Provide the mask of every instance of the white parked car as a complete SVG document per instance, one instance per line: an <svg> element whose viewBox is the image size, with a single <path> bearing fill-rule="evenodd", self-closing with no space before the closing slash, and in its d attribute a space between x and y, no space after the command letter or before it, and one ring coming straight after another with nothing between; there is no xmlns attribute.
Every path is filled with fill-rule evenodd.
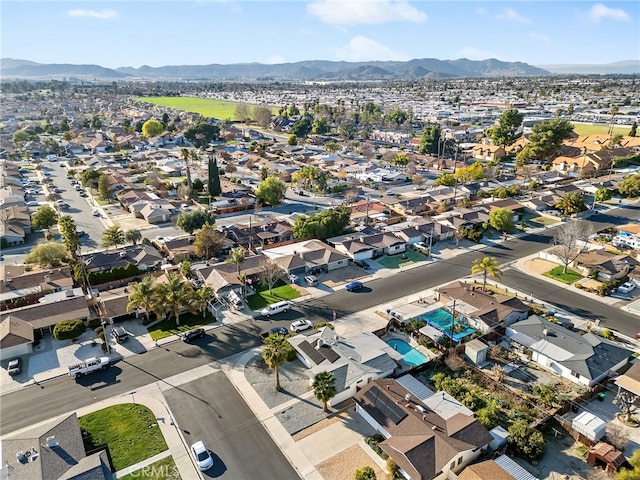
<svg viewBox="0 0 640 480"><path fill-rule="evenodd" d="M199 441L191 445L191 451L197 464L201 471L205 471L213 466L213 459L210 453L202 441Z"/></svg>
<svg viewBox="0 0 640 480"><path fill-rule="evenodd" d="M99 210L95 209L92 211L92 215L97 217L101 215L100 214Z"/></svg>
<svg viewBox="0 0 640 480"><path fill-rule="evenodd" d="M292 303L288 301L281 301L276 303L269 305L262 310L261 314L268 317L272 315L288 311L288 309L292 307Z"/></svg>
<svg viewBox="0 0 640 480"><path fill-rule="evenodd" d="M304 319L293 322L290 326L290 331L294 332L298 332L303 331L309 329L313 327L313 323L311 321Z"/></svg>
<svg viewBox="0 0 640 480"><path fill-rule="evenodd" d="M621 293L625 294L629 293L634 290L635 286L634 282L629 281L624 283L618 287L618 292Z"/></svg>

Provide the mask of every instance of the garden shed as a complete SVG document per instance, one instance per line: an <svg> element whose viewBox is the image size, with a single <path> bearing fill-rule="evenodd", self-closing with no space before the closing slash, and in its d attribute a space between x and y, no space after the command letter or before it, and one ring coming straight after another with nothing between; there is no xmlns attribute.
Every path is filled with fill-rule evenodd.
<svg viewBox="0 0 640 480"><path fill-rule="evenodd" d="M500 426L497 426L489 432L493 439L489 444L489 448L495 451L502 447L506 445L508 440L509 434L507 430Z"/></svg>
<svg viewBox="0 0 640 480"><path fill-rule="evenodd" d="M593 414L585 411L575 417L572 422L572 428L593 442L599 441L606 433L606 422Z"/></svg>
<svg viewBox="0 0 640 480"><path fill-rule="evenodd" d="M489 347L484 343L478 339L474 339L469 342L465 344L465 355L474 365L479 366L486 362L487 351Z"/></svg>
<svg viewBox="0 0 640 480"><path fill-rule="evenodd" d="M612 475L616 473L622 466L628 466L627 460L623 453L617 450L612 446L603 442L599 442L588 451L587 456L587 463L592 466L603 466L606 472Z"/></svg>

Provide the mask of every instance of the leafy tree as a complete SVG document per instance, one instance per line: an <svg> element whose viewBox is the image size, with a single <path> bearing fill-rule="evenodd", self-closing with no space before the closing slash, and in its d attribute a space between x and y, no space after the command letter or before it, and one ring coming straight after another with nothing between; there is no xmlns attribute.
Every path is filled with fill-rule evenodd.
<svg viewBox="0 0 640 480"><path fill-rule="evenodd" d="M81 180L82 185L94 187L98 185L100 174L101 173L95 170L90 169L82 173Z"/></svg>
<svg viewBox="0 0 640 480"><path fill-rule="evenodd" d="M169 272L166 273L167 281L158 285L158 297L162 300L153 307L163 314L168 313L168 318L175 317L176 325L180 326L180 314L183 309L187 308L193 311L195 310L191 302L193 294L193 290L189 284L183 281L180 277Z"/></svg>
<svg viewBox="0 0 640 480"><path fill-rule="evenodd" d="M547 160L558 150L563 141L570 136L573 131L573 125L568 121L564 119L556 119L558 118L536 124L532 128L532 134L528 137L529 143L517 155L517 160L525 160L536 159Z"/></svg>
<svg viewBox="0 0 640 480"><path fill-rule="evenodd" d="M200 122L184 131L185 138L191 142L196 148L205 148L209 143L218 138L219 132L219 127L205 122Z"/></svg>
<svg viewBox="0 0 640 480"><path fill-rule="evenodd" d="M47 205L43 205L32 215L31 222L34 227L47 230L57 223L58 219L57 213L51 206Z"/></svg>
<svg viewBox="0 0 640 480"><path fill-rule="evenodd" d="M385 116L385 120L390 123L395 124L393 125L399 126L405 123L408 118L408 113L400 109L396 109L390 112Z"/></svg>
<svg viewBox="0 0 640 480"><path fill-rule="evenodd" d="M391 161L391 164L402 168L406 167L409 163L409 158L407 154L405 153L397 153Z"/></svg>
<svg viewBox="0 0 640 480"><path fill-rule="evenodd" d="M217 158L213 157L214 158L209 158L208 165L208 191L210 196L215 197L221 194L221 186L219 174L219 169L217 163Z"/></svg>
<svg viewBox="0 0 640 480"><path fill-rule="evenodd" d="M146 276L140 281L128 287L130 292L128 298L128 303L125 311L130 312L137 308L142 309L145 313L147 324L150 320L150 315L158 301L158 290L154 284L154 276Z"/></svg>
<svg viewBox="0 0 640 480"><path fill-rule="evenodd" d="M99 199L103 201L110 201L112 198L112 193L109 184L107 175L103 173L100 173L98 180Z"/></svg>
<svg viewBox="0 0 640 480"><path fill-rule="evenodd" d="M569 264L575 260L580 254L588 250L588 238L592 231L590 224L588 222L573 219L561 226L556 232L552 241L553 249L554 254L561 259L564 267L562 273L566 273Z"/></svg>
<svg viewBox="0 0 640 480"><path fill-rule="evenodd" d="M315 375L312 386L316 398L323 403L323 411L328 412L328 402L335 396L336 392L335 378L332 372L321 372Z"/></svg>
<svg viewBox="0 0 640 480"><path fill-rule="evenodd" d="M570 215L581 212L587 210L587 206L585 202L584 198L582 194L578 192L571 192L573 193L568 193L562 196L558 203L556 203L555 207L566 215Z"/></svg>
<svg viewBox="0 0 640 480"><path fill-rule="evenodd" d="M71 319L67 320L64 320L58 323L54 326L53 335L55 339L62 340L69 340L78 338L81 334L85 331L86 327L83 321L79 319Z"/></svg>
<svg viewBox="0 0 640 480"><path fill-rule="evenodd" d="M266 364L275 371L276 390L279 391L281 390L279 374L279 368L285 363L290 351L292 347L284 336L277 334L270 334L264 341L264 346L262 350L262 356Z"/></svg>
<svg viewBox="0 0 640 480"><path fill-rule="evenodd" d="M235 264L237 268L237 275L240 276L242 262L244 261L246 256L244 248L240 247L231 250L230 255L226 262L230 263Z"/></svg>
<svg viewBox="0 0 640 480"><path fill-rule="evenodd" d="M21 146L25 143L30 140L31 136L31 135L24 130L18 130L13 134L12 139L13 141L16 145Z"/></svg>
<svg viewBox="0 0 640 480"><path fill-rule="evenodd" d="M532 390L534 395L538 396L543 403L547 405L552 405L557 401L557 397L553 386L546 384L534 385Z"/></svg>
<svg viewBox="0 0 640 480"><path fill-rule="evenodd" d="M165 128L163 124L159 121L154 119L146 120L142 126L142 134L147 138L151 138L155 137L159 135L163 132Z"/></svg>
<svg viewBox="0 0 640 480"><path fill-rule="evenodd" d="M607 201L611 199L613 195L612 191L606 187L599 187L595 194L595 200L599 202L603 202Z"/></svg>
<svg viewBox="0 0 640 480"><path fill-rule="evenodd" d="M183 260L179 265L179 270L181 274L185 277L189 277L191 273L192 262L191 262L187 260Z"/></svg>
<svg viewBox="0 0 640 480"><path fill-rule="evenodd" d="M318 117L313 120L311 128L312 133L319 135L323 135L330 132L330 127L327 121L327 117Z"/></svg>
<svg viewBox="0 0 640 480"><path fill-rule="evenodd" d="M636 137L637 133L637 123L638 122L634 121L628 134L628 136L632 137Z"/></svg>
<svg viewBox="0 0 640 480"><path fill-rule="evenodd" d="M346 206L339 206L339 207L319 212L314 215L297 217L295 221L292 230L294 237L300 239L309 239L314 238L322 240L342 234L350 222L351 209Z"/></svg>
<svg viewBox="0 0 640 480"><path fill-rule="evenodd" d="M274 205L279 205L285 196L286 190L286 185L280 180L273 177L269 177L260 183L255 192L257 198L261 203L265 203L273 206Z"/></svg>
<svg viewBox="0 0 640 480"><path fill-rule="evenodd" d="M508 428L509 436L508 441L517 453L529 461L537 460L544 452L545 443L542 433L533 428L524 420L517 420Z"/></svg>
<svg viewBox="0 0 640 480"><path fill-rule="evenodd" d="M135 245L142 239L142 235L139 229L130 229L125 232L125 239L127 242L131 242L134 246Z"/></svg>
<svg viewBox="0 0 640 480"><path fill-rule="evenodd" d="M485 171L483 166L480 161L476 161L471 165L463 167L457 169L454 175L455 179L460 183L465 183L478 180L485 178Z"/></svg>
<svg viewBox="0 0 640 480"><path fill-rule="evenodd" d="M270 108L266 107L255 106L254 108L253 115L254 119L259 126L264 128L268 127L271 122L272 117L272 113Z"/></svg>
<svg viewBox="0 0 640 480"><path fill-rule="evenodd" d="M64 245L56 243L43 243L32 248L24 260L24 264L36 264L43 268L47 268L56 267L67 261L68 257L68 254Z"/></svg>
<svg viewBox="0 0 640 480"><path fill-rule="evenodd" d="M636 197L640 196L640 173L635 175L631 175L622 180L618 186L618 192L622 195L628 197Z"/></svg>
<svg viewBox="0 0 640 480"><path fill-rule="evenodd" d="M422 154L426 154L428 153L433 154L437 153L438 149L438 143L440 139L441 134L441 130L439 125L427 125L423 130L419 147L418 148L418 152Z"/></svg>
<svg viewBox="0 0 640 480"><path fill-rule="evenodd" d="M206 222L195 234L194 246L196 255L207 258L217 255L225 243L225 238L218 232L214 226Z"/></svg>
<svg viewBox="0 0 640 480"><path fill-rule="evenodd" d="M366 466L358 469L354 472L354 480L375 480L377 479L375 471L372 467Z"/></svg>
<svg viewBox="0 0 640 480"><path fill-rule="evenodd" d="M508 109L503 112L498 121L498 124L488 129L486 135L492 139L493 144L496 145L505 147L512 144L520 137L521 133L518 132L522 124L524 118L524 114L519 113L517 109Z"/></svg>
<svg viewBox="0 0 640 480"><path fill-rule="evenodd" d="M216 216L215 216L214 212L206 210L199 209L188 212L184 212L180 213L176 221L176 226L191 234L195 231L203 227L205 224L214 225Z"/></svg>
<svg viewBox="0 0 640 480"><path fill-rule="evenodd" d="M357 128L354 122L344 122L338 127L338 131L341 136L347 139L353 139L357 131Z"/></svg>
<svg viewBox="0 0 640 480"><path fill-rule="evenodd" d="M117 246L125 243L125 234L119 225L114 225L104 230L102 237L102 244L104 247Z"/></svg>
<svg viewBox="0 0 640 480"><path fill-rule="evenodd" d="M495 401L490 400L485 406L479 409L475 412L477 421L484 426L488 430L495 428L499 423L499 408Z"/></svg>
<svg viewBox="0 0 640 480"><path fill-rule="evenodd" d="M249 106L245 104L238 104L235 109L235 118L241 122L245 122L250 119L249 108Z"/></svg>
<svg viewBox="0 0 640 480"><path fill-rule="evenodd" d="M58 220L58 227L61 234L61 240L67 251L70 257L74 258L76 257L76 253L79 247L79 238L76 225L74 219L69 215L62 215Z"/></svg>
<svg viewBox="0 0 640 480"><path fill-rule="evenodd" d="M310 133L311 129L311 119L305 116L294 123L291 129L292 134L296 135L298 138L305 137Z"/></svg>
<svg viewBox="0 0 640 480"><path fill-rule="evenodd" d="M280 279L286 275L285 270L281 266L271 259L267 259L267 260L263 262L260 273L260 278L262 283L268 286L270 296L273 294L272 290L275 285Z"/></svg>
<svg viewBox="0 0 640 480"><path fill-rule="evenodd" d="M297 135L293 134L289 136L287 141L287 145L292 146L294 146L298 144L298 139Z"/></svg>
<svg viewBox="0 0 640 480"><path fill-rule="evenodd" d="M490 217L489 222L492 227L501 232L506 233L512 231L514 227L513 219L513 215L511 211L505 208L498 208L490 211Z"/></svg>
<svg viewBox="0 0 640 480"><path fill-rule="evenodd" d="M637 449L631 456L628 460L629 464L631 465L632 469L622 468L615 474L615 480L640 480L640 449Z"/></svg>
<svg viewBox="0 0 640 480"><path fill-rule="evenodd" d="M449 173L442 173L438 178L434 180L434 185L439 185L452 186L456 184L456 178L453 174Z"/></svg>
<svg viewBox="0 0 640 480"><path fill-rule="evenodd" d="M482 258L478 258L474 260L473 265L471 269L471 274L475 275L482 272L483 278L483 289L486 289L486 283L488 275L492 277L497 280L500 280L502 273L499 267L499 263L496 258L487 256Z"/></svg>

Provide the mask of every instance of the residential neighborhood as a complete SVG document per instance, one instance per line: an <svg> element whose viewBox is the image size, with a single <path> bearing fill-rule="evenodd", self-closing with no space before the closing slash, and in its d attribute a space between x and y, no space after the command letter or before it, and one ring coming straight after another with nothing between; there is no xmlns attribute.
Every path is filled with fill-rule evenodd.
<svg viewBox="0 0 640 480"><path fill-rule="evenodd" d="M0 93L1 248L0 279L0 428L3 478L263 478L433 480L593 478L633 470L640 447L640 325L640 137L636 137L638 101L632 80L616 76L593 103L583 90L594 88L591 78L577 76L573 85L552 96L545 87L562 79L539 78L540 96L525 102L514 80L489 97L485 82L453 79L421 85L422 93L392 86L301 88L296 83L289 92L237 85L224 90L185 81L184 95L236 102L239 119L216 118L151 102L172 85L122 82L120 95L103 92L100 83L59 82L54 90L15 83ZM576 133L586 126L607 128L609 133Z"/></svg>

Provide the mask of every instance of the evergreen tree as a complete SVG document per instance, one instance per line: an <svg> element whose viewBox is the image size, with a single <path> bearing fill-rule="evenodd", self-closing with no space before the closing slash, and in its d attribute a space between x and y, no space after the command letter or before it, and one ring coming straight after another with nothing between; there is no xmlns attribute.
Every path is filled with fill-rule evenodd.
<svg viewBox="0 0 640 480"><path fill-rule="evenodd" d="M210 158L208 164L208 190L210 195L214 197L221 194L221 187L219 175L219 171L216 158Z"/></svg>

